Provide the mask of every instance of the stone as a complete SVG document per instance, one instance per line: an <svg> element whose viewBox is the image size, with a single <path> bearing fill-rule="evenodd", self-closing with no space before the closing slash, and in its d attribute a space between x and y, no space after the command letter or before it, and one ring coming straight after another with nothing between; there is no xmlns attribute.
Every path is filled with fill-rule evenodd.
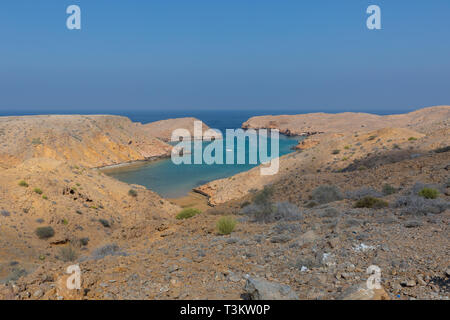
<svg viewBox="0 0 450 320"><path fill-rule="evenodd" d="M403 287L415 287L416 285L416 281L412 279L404 281L402 281L401 284Z"/></svg>
<svg viewBox="0 0 450 320"><path fill-rule="evenodd" d="M366 282L354 285L346 290L344 292L341 296L339 296L338 300L390 300L388 293L382 287L379 289L368 289Z"/></svg>
<svg viewBox="0 0 450 320"><path fill-rule="evenodd" d="M298 295L287 285L280 284L275 282L270 282L265 280L248 277L244 288L245 292L250 300L299 300Z"/></svg>
<svg viewBox="0 0 450 320"><path fill-rule="evenodd" d="M276 235L271 238L271 242L274 243L284 243L289 242L292 238L290 236L286 235Z"/></svg>
<svg viewBox="0 0 450 320"><path fill-rule="evenodd" d="M405 222L404 226L407 228L416 228L422 226L422 223L420 221L414 220L409 221Z"/></svg>
<svg viewBox="0 0 450 320"><path fill-rule="evenodd" d="M44 294L44 292L40 289L39 289L33 293L33 297L37 299L41 298Z"/></svg>

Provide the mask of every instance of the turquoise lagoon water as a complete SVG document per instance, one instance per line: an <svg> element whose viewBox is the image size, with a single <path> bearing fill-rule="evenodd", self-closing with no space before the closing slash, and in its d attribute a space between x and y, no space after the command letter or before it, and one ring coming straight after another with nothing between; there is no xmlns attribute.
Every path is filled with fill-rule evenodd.
<svg viewBox="0 0 450 320"><path fill-rule="evenodd" d="M174 198L183 196L189 193L193 188L217 179L225 178L250 169L256 166L248 163L249 143L248 139L245 147L246 159L246 164L236 164L230 165L224 164L202 165L194 164L188 165L186 164L176 165L169 159L145 163L135 166L125 167L107 172L107 174L119 180L132 184L137 184L142 185L156 192L162 196L168 198ZM201 120L210 127L219 130L225 135L226 129L231 129L240 128L243 122L255 115L272 114L283 114L281 110L274 112L264 112L258 113L254 111L215 111L165 111L141 113L130 113L124 114L134 121L144 123L165 119L192 116ZM289 137L280 135L279 144L279 152L280 156L292 152L291 148L298 144L299 137ZM270 139L268 139L267 146L269 155L272 156L270 149ZM238 145L235 140L234 151L236 157ZM225 158L227 152L225 146L223 150ZM202 149L209 143L203 142ZM224 144L226 139L222 139Z"/></svg>
<svg viewBox="0 0 450 320"><path fill-rule="evenodd" d="M214 180L228 177L250 169L256 166L255 164L249 164L249 142L247 138L245 147L246 159L245 164L236 164L237 160L232 164L183 164L177 165L173 163L171 159L167 159L151 162L136 166L124 167L107 172L107 174L121 181L129 183L142 185L156 192L162 196L168 198L174 198L183 196L196 187ZM279 156L292 152L291 148L297 144L299 138L288 137L280 135L279 144ZM270 151L270 138L267 142L269 155L272 159L274 156ZM235 159L237 154L238 146L235 141L234 151ZM231 151L224 148L224 158L226 153ZM202 146L203 148L210 142L203 142ZM193 159L194 148L189 156ZM221 142L225 145L225 139Z"/></svg>

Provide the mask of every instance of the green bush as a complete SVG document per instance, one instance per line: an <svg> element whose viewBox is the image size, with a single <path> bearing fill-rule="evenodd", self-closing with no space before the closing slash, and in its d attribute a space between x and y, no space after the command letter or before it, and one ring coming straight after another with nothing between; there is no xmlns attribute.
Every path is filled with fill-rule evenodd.
<svg viewBox="0 0 450 320"><path fill-rule="evenodd" d="M236 220L234 218L230 217L222 217L217 221L217 225L216 226L218 230L219 234L223 235L227 235L233 232L237 224Z"/></svg>
<svg viewBox="0 0 450 320"><path fill-rule="evenodd" d="M196 215L201 213L202 212L198 209L194 208L186 208L181 211L181 212L177 214L176 219L180 220L187 219L188 219Z"/></svg>
<svg viewBox="0 0 450 320"><path fill-rule="evenodd" d="M23 180L22 180L17 184L20 186L24 187L28 187L29 186L27 182Z"/></svg>
<svg viewBox="0 0 450 320"><path fill-rule="evenodd" d="M438 190L430 188L423 188L418 194L418 195L423 197L427 199L436 199L439 195L439 194Z"/></svg>
<svg viewBox="0 0 450 320"><path fill-rule="evenodd" d="M133 197L137 197L138 194L136 190L132 189L131 188L128 192L128 196L129 195Z"/></svg>
<svg viewBox="0 0 450 320"><path fill-rule="evenodd" d="M375 135L373 135L369 137L368 140L371 141L376 139L378 137Z"/></svg>
<svg viewBox="0 0 450 320"><path fill-rule="evenodd" d="M386 201L371 196L367 196L355 202L355 208L369 208L378 209L388 207L388 203Z"/></svg>
<svg viewBox="0 0 450 320"><path fill-rule="evenodd" d="M388 184L384 184L386 185L383 185L382 191L384 195L389 195L393 194L397 192L397 189L394 187Z"/></svg>
<svg viewBox="0 0 450 320"><path fill-rule="evenodd" d="M418 139L414 137L411 137L407 140L410 141L415 141Z"/></svg>
<svg viewBox="0 0 450 320"><path fill-rule="evenodd" d="M44 195L41 197L45 200L48 200L48 197L45 195Z"/></svg>
<svg viewBox="0 0 450 320"><path fill-rule="evenodd" d="M39 139L41 138L33 138L32 140L32 144L34 145L38 145L42 144L41 140Z"/></svg>
<svg viewBox="0 0 450 320"><path fill-rule="evenodd" d="M259 205L267 205L271 203L271 199L273 195L274 191L274 190L273 186L264 186L263 190L260 191L255 194L252 199L254 204Z"/></svg>
<svg viewBox="0 0 450 320"><path fill-rule="evenodd" d="M49 226L45 226L47 227L41 227L37 228L35 232L39 239L46 239L50 238L54 236L55 232L53 228Z"/></svg>
<svg viewBox="0 0 450 320"><path fill-rule="evenodd" d="M44 192L39 188L34 188L34 190L33 191L38 194L40 195Z"/></svg>

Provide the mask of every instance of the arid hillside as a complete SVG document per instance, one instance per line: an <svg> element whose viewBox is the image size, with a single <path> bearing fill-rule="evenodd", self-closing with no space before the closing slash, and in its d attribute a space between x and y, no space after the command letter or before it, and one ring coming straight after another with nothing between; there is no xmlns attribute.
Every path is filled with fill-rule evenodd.
<svg viewBox="0 0 450 320"><path fill-rule="evenodd" d="M435 107L424 108L407 114L381 116L372 114L362 113L354 113L350 112L334 114L316 113L293 115L263 116L252 117L241 126L246 129L252 128L257 129L266 128L279 129L281 133L289 135L309 135L321 133L337 133L368 130L375 130L388 127L401 128L412 128L417 131L427 133L429 129L435 130L448 127L450 120L450 106L439 106Z"/></svg>
<svg viewBox="0 0 450 320"><path fill-rule="evenodd" d="M252 190L259 190L265 185L277 181L298 171L304 174L328 171L340 171L355 167L361 168L372 167L382 164L423 154L440 147L447 147L450 143L450 129L442 129L429 135L424 134L407 129L386 128L380 130L357 133L323 134L307 138L304 142L305 145L311 138L315 143L310 148L280 157L280 166L278 174L270 176L262 176L258 167L231 177L213 181L209 183L196 188L196 191L208 196L210 204L214 205L238 198L248 193Z"/></svg>
<svg viewBox="0 0 450 320"><path fill-rule="evenodd" d="M450 262L449 257L450 174L450 135L448 107L424 109L404 116L396 116L384 126L358 127L357 116L348 130L310 135L298 145L298 150L281 158L279 174L261 177L259 167L228 178L211 182L198 188L200 194L170 201L141 186L122 183L103 174L96 166L149 158L171 147L155 137L139 124L135 124L125 118L110 116L0 117L1 134L9 139L1 146L0 189L0 299L346 299L449 299ZM75 264L81 268L81 290L69 290L66 285L67 267ZM380 267L382 289L368 289L368 266ZM14 144L14 133L18 133L20 144Z"/></svg>
<svg viewBox="0 0 450 320"><path fill-rule="evenodd" d="M98 167L133 161L150 159L165 156L170 153L171 146L146 133L141 124L133 123L127 118L118 116L98 115L49 115L40 116L0 117L0 166L6 168L19 164L25 160L33 158L48 158L65 161L73 164L91 167Z"/></svg>
<svg viewBox="0 0 450 320"><path fill-rule="evenodd" d="M11 274L8 266L14 260L27 272L31 272L39 265L60 259L68 259L62 249L69 247L86 254L96 247L135 237L143 233L154 234L164 221L171 218L179 209L156 194L140 186L134 186L123 183L109 177L97 170L79 166L70 166L58 160L38 158L28 160L14 168L4 169L0 172L0 280ZM48 229L46 234L39 234L39 228Z"/></svg>

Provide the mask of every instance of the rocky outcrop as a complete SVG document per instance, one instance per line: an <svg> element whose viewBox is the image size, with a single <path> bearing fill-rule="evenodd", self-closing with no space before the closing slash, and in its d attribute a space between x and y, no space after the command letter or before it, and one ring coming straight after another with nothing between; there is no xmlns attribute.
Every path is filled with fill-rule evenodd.
<svg viewBox="0 0 450 320"><path fill-rule="evenodd" d="M90 167L98 167L134 161L151 159L170 155L171 146L148 134L141 124L134 123L126 117L103 115L48 115L40 116L0 117L0 138L2 142L0 146L0 167L11 167L31 158L48 158L65 161L72 164Z"/></svg>
<svg viewBox="0 0 450 320"><path fill-rule="evenodd" d="M320 142L317 140L309 139L310 138L300 141L298 145L296 146L295 147L296 150L306 150L311 148L319 144Z"/></svg>
<svg viewBox="0 0 450 320"><path fill-rule="evenodd" d="M194 137L194 122L201 122L200 120L192 117L188 117L186 118L168 119L154 122L143 125L143 127L146 133L163 141L169 142L171 139L172 132L177 129L187 129L191 134L192 139L198 139L199 137ZM201 130L201 135L210 128L206 124L202 123Z"/></svg>

